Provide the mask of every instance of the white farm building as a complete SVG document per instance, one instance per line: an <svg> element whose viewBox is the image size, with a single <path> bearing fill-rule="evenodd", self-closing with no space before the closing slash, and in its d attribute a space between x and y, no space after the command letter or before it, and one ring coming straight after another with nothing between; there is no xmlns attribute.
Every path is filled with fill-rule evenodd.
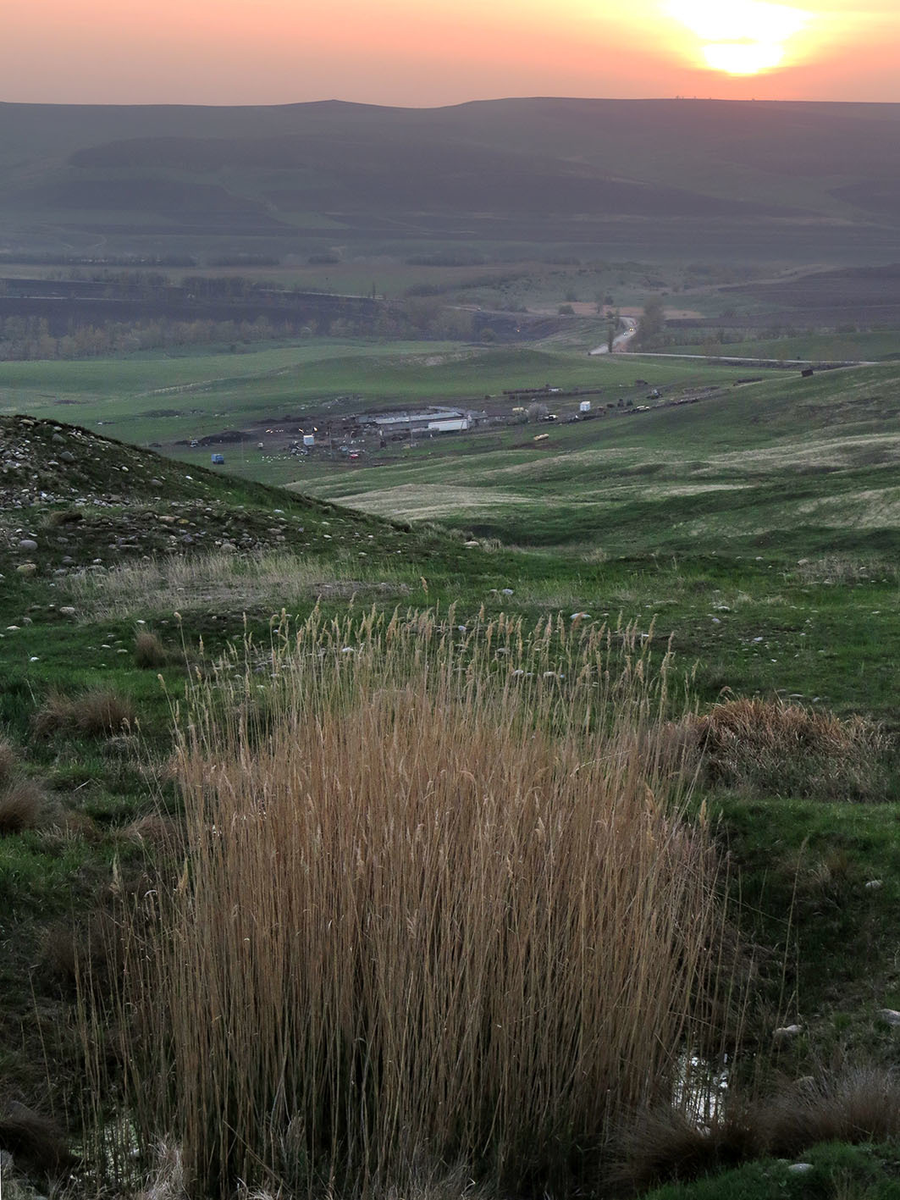
<svg viewBox="0 0 900 1200"><path fill-rule="evenodd" d="M360 425L385 433L399 432L403 433L422 434L461 432L469 430L473 423L471 415L460 410L440 407L430 407L422 409L399 410L361 414L359 418Z"/></svg>

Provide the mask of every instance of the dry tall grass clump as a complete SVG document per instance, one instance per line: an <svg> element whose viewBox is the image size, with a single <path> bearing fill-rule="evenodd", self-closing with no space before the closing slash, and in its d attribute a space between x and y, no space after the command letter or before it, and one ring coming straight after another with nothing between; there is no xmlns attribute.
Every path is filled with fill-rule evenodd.
<svg viewBox="0 0 900 1200"><path fill-rule="evenodd" d="M682 1109L664 1105L634 1116L622 1138L622 1159L610 1173L610 1181L615 1195L638 1195L669 1181L685 1181L731 1168L765 1153L764 1137L751 1113L739 1111L718 1111L706 1122L697 1121L696 1115Z"/></svg>
<svg viewBox="0 0 900 1200"><path fill-rule="evenodd" d="M18 756L12 745L6 739L0 738L0 787L4 786L11 781L16 772L18 764Z"/></svg>
<svg viewBox="0 0 900 1200"><path fill-rule="evenodd" d="M33 726L36 736L47 737L57 733L95 737L114 735L122 732L134 725L136 714L132 700L110 689L97 688L88 690L76 696L67 696L55 691L50 693L41 709L34 715Z"/></svg>
<svg viewBox="0 0 900 1200"><path fill-rule="evenodd" d="M26 778L13 777L4 787L0 788L0 836L11 835L35 828L42 824L47 811L47 801L43 789L35 782Z"/></svg>
<svg viewBox="0 0 900 1200"><path fill-rule="evenodd" d="M135 636L134 655L135 665L142 669L160 669L168 665L172 661L173 657L162 642L158 635L149 630L139 630Z"/></svg>
<svg viewBox="0 0 900 1200"><path fill-rule="evenodd" d="M505 618L460 630L451 613L444 622L427 613L329 623L315 613L294 637L277 629L271 646L223 664L217 681L199 682L190 716L182 720L178 767L188 822L189 854L179 886L152 893L160 911L135 995L143 1035L131 1049L133 1109L147 1143L168 1132L182 1145L186 1177L197 1192L224 1195L235 1182L294 1191L403 1186L422 1176L422 1162L444 1171L460 1163L477 1178L547 1187L592 1169L616 1111L672 1095L680 1055L706 1017L721 923L715 858L705 829L682 821L673 779L647 751L646 731L666 697L635 637L548 622L531 632Z"/></svg>
<svg viewBox="0 0 900 1200"><path fill-rule="evenodd" d="M768 1102L759 1119L768 1152L777 1155L793 1155L815 1144L834 1141L855 1143L893 1141L900 1135L900 1079L896 1072L880 1067L865 1066L848 1069L824 1078L788 1088Z"/></svg>
<svg viewBox="0 0 900 1200"><path fill-rule="evenodd" d="M38 783L26 777L21 770L18 755L10 743L4 739L0 739L0 836L12 835L40 826L49 811L45 792Z"/></svg>
<svg viewBox="0 0 900 1200"><path fill-rule="evenodd" d="M835 799L877 800L884 797L887 779L886 762L892 743L876 724L859 715L843 719L828 711L816 711L783 702L741 698L717 704L705 715L687 717L680 726L702 757L702 772L710 784L778 794Z"/></svg>

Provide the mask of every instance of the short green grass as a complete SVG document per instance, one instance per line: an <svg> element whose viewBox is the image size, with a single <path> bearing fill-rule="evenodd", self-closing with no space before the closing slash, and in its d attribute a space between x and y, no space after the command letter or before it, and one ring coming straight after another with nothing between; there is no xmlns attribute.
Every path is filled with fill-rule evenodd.
<svg viewBox="0 0 900 1200"><path fill-rule="evenodd" d="M767 337L720 342L716 330L710 330L707 336L686 338L682 344L664 347L666 353L690 355L708 355L716 357L740 357L778 360L809 360L815 362L896 360L900 355L900 331L820 332L794 333L789 336ZM789 315L773 319L773 324L790 324ZM729 329L729 319L722 318L723 329Z"/></svg>
<svg viewBox="0 0 900 1200"><path fill-rule="evenodd" d="M667 1185L646 1194L646 1200L721 1200L725 1195L732 1200L900 1200L897 1147L891 1144L871 1146L847 1146L840 1144L827 1144L812 1148L797 1161L807 1164L809 1168L792 1169L793 1164L780 1160L764 1160L694 1182Z"/></svg>

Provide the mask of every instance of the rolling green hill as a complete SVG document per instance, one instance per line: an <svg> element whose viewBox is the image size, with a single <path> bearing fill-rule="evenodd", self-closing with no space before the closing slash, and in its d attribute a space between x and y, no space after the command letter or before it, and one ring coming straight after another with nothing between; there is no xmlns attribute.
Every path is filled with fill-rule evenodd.
<svg viewBox="0 0 900 1200"><path fill-rule="evenodd" d="M583 100L535 98L472 103L441 109L398 109L330 102L260 108L102 107L4 104L0 110L0 209L7 232L6 247L50 251L96 248L169 253L197 246L308 252L337 244L359 248L489 244L515 254L523 244L589 246L616 257L673 257L672 237L679 231L678 257L875 263L900 253L897 200L900 166L887 148L895 141L900 105Z"/></svg>

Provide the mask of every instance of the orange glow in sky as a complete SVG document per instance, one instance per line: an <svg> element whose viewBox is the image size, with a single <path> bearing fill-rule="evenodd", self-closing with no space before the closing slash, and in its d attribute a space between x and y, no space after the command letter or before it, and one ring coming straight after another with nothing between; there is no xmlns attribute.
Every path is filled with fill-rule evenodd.
<svg viewBox="0 0 900 1200"><path fill-rule="evenodd" d="M728 98L900 101L900 0L491 0L344 0L335 6L302 0L132 0L31 0L7 7L0 44L0 100L32 102L266 104L330 98L413 106L441 105L482 98L537 95L618 97L713 96Z"/></svg>

